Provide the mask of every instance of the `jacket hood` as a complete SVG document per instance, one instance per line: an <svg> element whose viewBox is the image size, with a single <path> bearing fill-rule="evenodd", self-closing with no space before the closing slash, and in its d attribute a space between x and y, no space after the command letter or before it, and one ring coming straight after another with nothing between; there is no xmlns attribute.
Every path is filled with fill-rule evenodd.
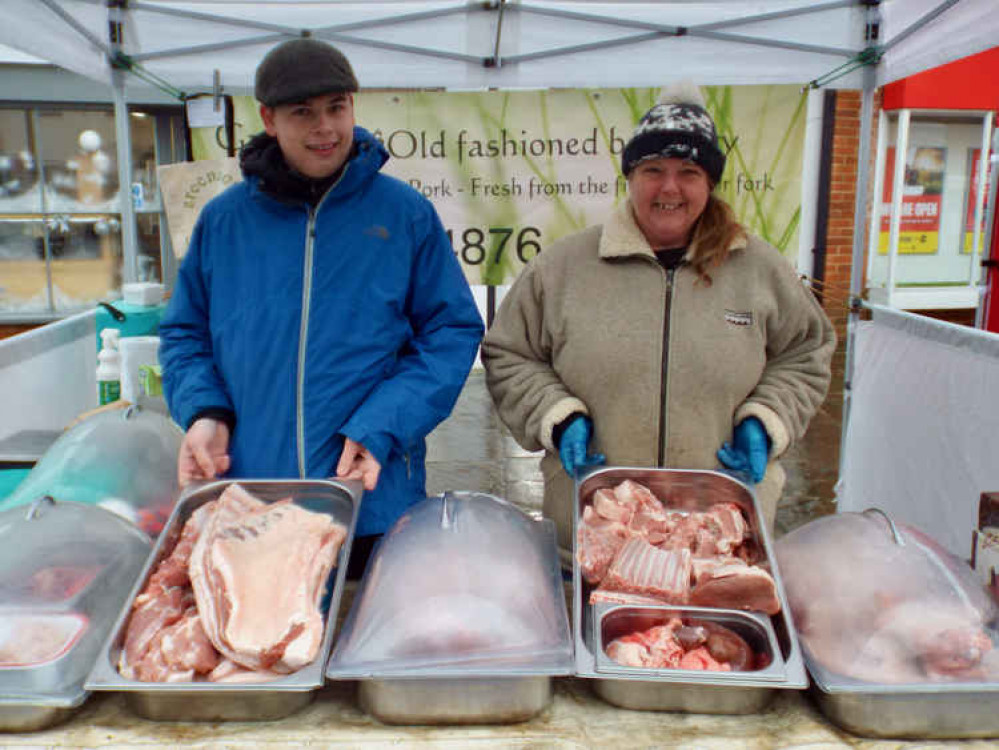
<svg viewBox="0 0 999 750"><path fill-rule="evenodd" d="M337 189L344 193L352 191L376 174L389 158L388 152L366 129L355 126L353 132L354 143L351 154L344 168L326 178L313 179L299 173L286 162L277 139L263 131L252 137L240 150L239 163L244 178L257 183L261 191L283 202L305 202L315 206L332 185L337 184Z"/></svg>

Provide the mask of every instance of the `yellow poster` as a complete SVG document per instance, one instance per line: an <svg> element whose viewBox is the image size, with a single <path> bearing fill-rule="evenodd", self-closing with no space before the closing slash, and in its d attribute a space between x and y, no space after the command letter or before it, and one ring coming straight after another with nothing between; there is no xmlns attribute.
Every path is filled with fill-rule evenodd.
<svg viewBox="0 0 999 750"><path fill-rule="evenodd" d="M548 91L484 92L363 92L355 96L356 120L383 142L391 157L383 170L409 184L433 201L471 284L508 284L532 256L560 237L599 222L626 196L626 184L620 169L621 153L640 117L657 101L659 89L552 90ZM717 192L729 201L746 227L784 251L797 250L806 97L797 86L703 87L707 105L716 122L721 145L729 160ZM263 129L256 102L250 97L233 98L236 146ZM197 139L191 133L195 159L219 157L216 136Z"/></svg>
<svg viewBox="0 0 999 750"><path fill-rule="evenodd" d="M946 161L946 148L937 146L917 146L909 149L906 160L899 226L898 254L935 254L939 248L939 235L942 201L943 183ZM890 229L895 153L894 147L889 147L886 152L885 175L883 194L883 210L879 235L879 253L883 255L888 253L890 238Z"/></svg>

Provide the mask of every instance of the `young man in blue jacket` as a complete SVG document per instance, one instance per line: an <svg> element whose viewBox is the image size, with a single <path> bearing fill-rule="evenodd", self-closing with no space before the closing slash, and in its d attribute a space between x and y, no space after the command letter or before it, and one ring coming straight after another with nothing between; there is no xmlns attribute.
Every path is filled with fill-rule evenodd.
<svg viewBox="0 0 999 750"><path fill-rule="evenodd" d="M177 465L181 485L226 474L243 478L318 478L332 476L361 480L365 489L357 530L357 540L382 534L408 506L425 496L425 436L450 413L474 360L483 331L482 320L434 207L411 187L379 171L389 154L368 131L355 125L353 94L359 86L347 58L329 44L303 37L273 47L256 69L255 91L265 128L240 151L243 180L207 204L199 217L160 331L165 392L173 418L187 430Z"/></svg>

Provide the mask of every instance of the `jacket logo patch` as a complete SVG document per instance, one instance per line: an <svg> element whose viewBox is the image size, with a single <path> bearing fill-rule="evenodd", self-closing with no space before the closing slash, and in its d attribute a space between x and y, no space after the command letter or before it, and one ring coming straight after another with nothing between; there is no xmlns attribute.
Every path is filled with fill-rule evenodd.
<svg viewBox="0 0 999 750"><path fill-rule="evenodd" d="M741 312L730 310L725 310L724 318L728 323L739 326L751 326L753 323L753 312Z"/></svg>
<svg viewBox="0 0 999 750"><path fill-rule="evenodd" d="M379 225L374 225L367 227L364 231L366 235L376 237L380 239L387 240L390 235L388 230L386 227Z"/></svg>

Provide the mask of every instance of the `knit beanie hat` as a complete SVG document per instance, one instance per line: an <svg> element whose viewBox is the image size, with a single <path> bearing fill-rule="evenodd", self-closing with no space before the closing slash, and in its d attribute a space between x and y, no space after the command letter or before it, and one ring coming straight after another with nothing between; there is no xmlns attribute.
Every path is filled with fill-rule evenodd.
<svg viewBox="0 0 999 750"><path fill-rule="evenodd" d="M719 146L715 125L710 115L705 108L698 89L689 87L664 92L658 103L643 116L622 153L622 171L626 177L641 162L652 159L673 157L692 161L704 169L713 183L719 182L725 166L726 158Z"/></svg>
<svg viewBox="0 0 999 750"><path fill-rule="evenodd" d="M255 81L255 97L264 105L272 107L282 104L301 101L317 95L336 92L357 92L359 86L349 61L339 50L327 43L311 38L299 38L284 42L270 50L257 67Z"/></svg>

